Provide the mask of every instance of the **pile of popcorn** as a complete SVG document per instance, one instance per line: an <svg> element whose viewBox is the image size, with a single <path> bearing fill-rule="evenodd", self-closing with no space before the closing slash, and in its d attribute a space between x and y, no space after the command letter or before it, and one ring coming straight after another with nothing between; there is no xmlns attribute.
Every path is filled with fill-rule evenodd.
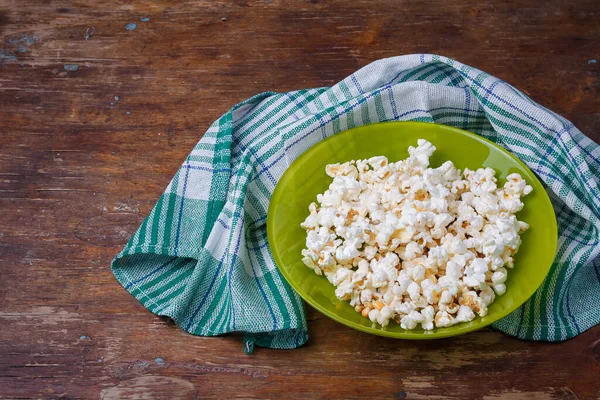
<svg viewBox="0 0 600 400"><path fill-rule="evenodd" d="M517 173L510 174L502 188L498 188L494 170L488 168L457 170L451 161L447 161L437 168L429 168L429 159L436 149L430 142L419 138L417 148L410 146L408 159L392 163L382 156L326 166L326 173L334 179L328 190L317 196L317 202L309 205L310 214L301 225L307 232L306 248L302 250L303 263L319 275L324 274L333 285L338 299L348 300L357 312L384 327L393 319L404 329L413 329L419 325L426 330L471 321L478 315L485 316L496 295L503 295L506 290L507 268L513 268L513 258L521 243L520 236L529 226L514 215L524 207L521 198L533 190Z"/></svg>

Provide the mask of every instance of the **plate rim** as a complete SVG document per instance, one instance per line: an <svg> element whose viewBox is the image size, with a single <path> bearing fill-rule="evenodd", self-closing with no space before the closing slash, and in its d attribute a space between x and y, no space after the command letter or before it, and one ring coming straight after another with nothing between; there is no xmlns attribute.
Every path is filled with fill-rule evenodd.
<svg viewBox="0 0 600 400"><path fill-rule="evenodd" d="M550 227L553 238L552 244L553 260L545 269L543 278L532 294L523 300L508 308L508 312L504 316L472 326L460 329L459 325L454 325L458 328L439 331L433 335L429 335L425 332L416 332L409 330L402 332L388 331L384 328L367 327L339 317L312 300L305 294L295 288L290 277L280 265L282 263L277 254L272 249L270 244L274 242L273 233L273 216L276 203L282 192L281 182L292 166L310 156L310 151L317 146L322 146L338 135L357 130L374 125L409 125L436 126L465 135L475 140L491 145L509 156L528 172L535 180L539 186L544 187L543 183L533 171L523 162L513 154L499 145L481 136L466 130L443 124L415 121L387 121L377 123L362 125L336 133L312 145L299 156L288 166L276 185L269 202L266 225L268 245L278 271L284 278L287 284L308 304L332 320L359 331L380 336L406 340L429 340L440 339L457 336L482 329L508 316L530 299L537 291L547 277L553 264L556 255L558 240L558 230L555 210L545 188L543 195L543 201L547 202L553 214Z"/></svg>

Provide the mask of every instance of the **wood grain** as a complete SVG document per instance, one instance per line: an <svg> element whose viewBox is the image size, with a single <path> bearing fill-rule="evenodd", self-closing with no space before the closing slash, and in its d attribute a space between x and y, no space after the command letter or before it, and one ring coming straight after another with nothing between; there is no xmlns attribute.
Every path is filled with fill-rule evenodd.
<svg viewBox="0 0 600 400"><path fill-rule="evenodd" d="M536 101L566 117L596 141L600 141L599 9L595 0L568 2L532 0L518 6L508 1L325 1L169 1L0 0L0 293L0 398L105 399L160 398L364 398L591 399L600 397L600 326L572 340L555 344L519 341L488 329L458 338L432 342L402 342L371 336L346 328L309 309L311 340L295 352L259 349L251 357L243 354L239 335L211 338L189 336L168 321L151 315L118 284L110 273L109 262L148 212L194 144L213 120L238 101L266 90L282 91L333 84L374 59L419 52L443 54L486 71L525 91Z"/></svg>

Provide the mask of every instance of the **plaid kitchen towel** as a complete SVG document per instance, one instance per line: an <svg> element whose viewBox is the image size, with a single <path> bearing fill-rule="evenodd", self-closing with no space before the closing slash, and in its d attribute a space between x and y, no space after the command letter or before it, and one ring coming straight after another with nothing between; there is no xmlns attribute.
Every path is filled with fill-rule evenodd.
<svg viewBox="0 0 600 400"><path fill-rule="evenodd" d="M171 317L183 330L193 334L211 336L238 330L245 333L245 350L250 353L254 345L276 348L296 348L308 339L307 325L302 301L278 273L268 245L265 225L270 196L277 182L291 162L320 140L352 127L386 121L421 121L444 124L475 132L512 152L537 173L548 191L558 219L559 235L557 255L549 275L534 296L520 308L493 326L498 330L523 339L558 341L570 338L600 322L600 147L584 135L566 119L536 103L507 83L476 69L442 56L422 54L383 59L366 66L334 86L283 93L263 93L234 106L211 126L187 158L145 221L112 263L112 269L119 282L154 314Z"/></svg>

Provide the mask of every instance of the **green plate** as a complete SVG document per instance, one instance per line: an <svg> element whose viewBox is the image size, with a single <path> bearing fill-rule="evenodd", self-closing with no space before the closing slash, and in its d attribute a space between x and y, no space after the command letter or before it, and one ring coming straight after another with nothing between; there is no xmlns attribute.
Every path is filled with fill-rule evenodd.
<svg viewBox="0 0 600 400"><path fill-rule="evenodd" d="M548 273L555 255L557 240L557 227L553 208L546 192L537 177L518 159L493 143L472 133L443 125L413 122L390 122L363 126L339 133L318 143L303 154L289 167L278 183L272 196L268 212L267 227L269 245L278 267L284 277L306 302L327 316L343 324L361 331L383 336L406 339L430 339L454 336L476 330L488 325L511 313L533 295ZM326 191L332 179L325 174L325 165L384 154L392 162L408 157L408 145L416 146L419 137L430 141L437 149L431 160L431 166L436 167L447 160L452 160L458 169L469 168L491 167L496 171L501 185L510 173L518 172L533 188L533 192L524 198L525 207L518 215L519 219L529 223L530 229L521 236L523 242L515 259L514 269L510 270L506 284L507 290L503 296L497 296L486 317L478 317L473 321L430 331L419 329L406 331L393 321L385 328L373 324L354 310L347 302L338 300L334 294L334 288L324 276L319 276L302 263L300 254L305 244L306 233L299 225L308 214L308 205L316 199L317 194Z"/></svg>

